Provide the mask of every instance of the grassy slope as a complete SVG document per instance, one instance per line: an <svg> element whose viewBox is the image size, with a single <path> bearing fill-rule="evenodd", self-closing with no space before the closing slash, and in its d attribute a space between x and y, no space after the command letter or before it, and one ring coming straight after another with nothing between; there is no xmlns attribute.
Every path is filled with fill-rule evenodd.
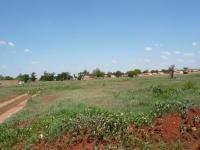
<svg viewBox="0 0 200 150"><path fill-rule="evenodd" d="M7 122L0 126L2 130L8 129L4 136L0 137L0 140L5 140L4 146L8 146L19 141L18 136L13 134L13 142L5 139L10 132L16 132L16 127L22 127L22 129L29 128L34 128L35 130L29 133L31 135L25 135L26 139L22 143L30 144L34 143L40 133L43 133L53 138L57 135L62 135L62 132L57 131L54 134L54 127L60 125L62 119L67 119L65 115L73 116L73 112L77 113L82 112L89 106L100 108L102 111L111 112L112 114L121 113L133 113L134 115L142 112L147 113L151 111L156 102L162 102L181 101L188 100L196 105L200 105L200 75L187 75L183 76L178 76L176 79L172 80L167 77L158 77L142 78L126 79L104 80L80 81L54 82L37 83L30 85L26 85L26 87L18 87L0 88L0 97L6 97L7 95L1 93L4 91L12 91L13 93L18 92L31 92L40 91L40 96L34 98L28 102L28 106L24 110L10 118ZM47 95L56 95L55 99L45 103L44 98ZM49 125L52 130L49 130L47 134L44 126ZM168 92L159 93L159 89ZM49 113L52 117L56 117L55 120L49 117ZM155 89L154 94L152 91ZM75 119L78 116L74 116ZM65 130L68 130L67 126Z"/></svg>

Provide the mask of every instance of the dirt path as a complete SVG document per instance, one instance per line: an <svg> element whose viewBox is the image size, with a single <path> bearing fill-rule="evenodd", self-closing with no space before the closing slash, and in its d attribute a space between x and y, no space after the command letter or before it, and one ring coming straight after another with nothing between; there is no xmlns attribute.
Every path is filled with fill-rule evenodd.
<svg viewBox="0 0 200 150"><path fill-rule="evenodd" d="M19 111L25 107L26 105L27 100L31 97L27 95L29 94L22 94L24 95L20 95L14 98L7 101L5 101L1 103L0 104L0 123L2 123L3 122L13 114Z"/></svg>
<svg viewBox="0 0 200 150"><path fill-rule="evenodd" d="M0 103L0 109L8 104L9 104L17 100L18 99L22 98L23 97L28 95L26 94L22 94L24 95L20 95L13 98L12 99L1 102Z"/></svg>

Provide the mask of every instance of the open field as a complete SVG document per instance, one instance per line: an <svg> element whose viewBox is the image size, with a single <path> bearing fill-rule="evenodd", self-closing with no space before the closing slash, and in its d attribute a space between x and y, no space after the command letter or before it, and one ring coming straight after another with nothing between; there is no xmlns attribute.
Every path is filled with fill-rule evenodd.
<svg viewBox="0 0 200 150"><path fill-rule="evenodd" d="M30 99L24 109L11 117L0 125L0 149L6 149L10 148L17 149L73 149L132 149L192 149L200 146L200 94L200 74L195 74L191 75L180 75L175 78L170 80L168 76L160 77L126 78L103 80L47 82L38 82L29 84L22 86L16 86L0 87L0 104L20 94L28 93L30 95L38 94L37 96ZM188 136L188 139L183 138ZM168 132L175 132L171 134Z"/></svg>

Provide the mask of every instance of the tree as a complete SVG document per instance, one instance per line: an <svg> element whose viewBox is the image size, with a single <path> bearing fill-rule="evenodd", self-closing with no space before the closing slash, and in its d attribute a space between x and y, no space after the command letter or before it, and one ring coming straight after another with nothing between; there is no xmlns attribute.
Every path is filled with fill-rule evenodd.
<svg viewBox="0 0 200 150"><path fill-rule="evenodd" d="M186 71L190 68L187 67L183 67L183 70Z"/></svg>
<svg viewBox="0 0 200 150"><path fill-rule="evenodd" d="M184 67L183 69L183 73L186 74L188 74L188 70L189 68L188 67Z"/></svg>
<svg viewBox="0 0 200 150"><path fill-rule="evenodd" d="M0 74L0 80L4 80L4 76Z"/></svg>
<svg viewBox="0 0 200 150"><path fill-rule="evenodd" d="M10 76L6 76L5 75L4 80L14 80L14 78Z"/></svg>
<svg viewBox="0 0 200 150"><path fill-rule="evenodd" d="M120 71L115 71L117 72L113 73L116 77L121 77L124 73Z"/></svg>
<svg viewBox="0 0 200 150"><path fill-rule="evenodd" d="M136 70L128 71L127 73L128 77L134 77L139 75L140 73L141 75L141 70L139 69L134 69Z"/></svg>
<svg viewBox="0 0 200 150"><path fill-rule="evenodd" d="M33 83L37 78L36 77L36 73L34 72L32 72L31 75L30 79Z"/></svg>
<svg viewBox="0 0 200 150"><path fill-rule="evenodd" d="M176 65L171 65L168 70L171 78L174 78L175 66Z"/></svg>
<svg viewBox="0 0 200 150"><path fill-rule="evenodd" d="M151 73L158 73L160 71L156 70L151 70Z"/></svg>
<svg viewBox="0 0 200 150"><path fill-rule="evenodd" d="M45 73L41 76L40 80L43 81L54 81L55 79L55 73L53 73L43 72Z"/></svg>
<svg viewBox="0 0 200 150"><path fill-rule="evenodd" d="M19 81L23 81L23 82L27 83L30 78L28 74L19 74L17 77L17 78Z"/></svg>
<svg viewBox="0 0 200 150"><path fill-rule="evenodd" d="M91 74L86 70L85 69L82 73L84 76Z"/></svg>
<svg viewBox="0 0 200 150"><path fill-rule="evenodd" d="M165 73L169 73L169 70L167 69L162 69L161 72Z"/></svg>
<svg viewBox="0 0 200 150"><path fill-rule="evenodd" d="M5 77L2 75L0 75L0 80L14 80L14 78L10 76L5 76Z"/></svg>
<svg viewBox="0 0 200 150"><path fill-rule="evenodd" d="M69 72L61 72L63 73L59 74L55 77L57 81L59 81L70 80L72 77Z"/></svg>
<svg viewBox="0 0 200 150"><path fill-rule="evenodd" d="M148 70L144 70L143 73L148 73L149 71Z"/></svg>
<svg viewBox="0 0 200 150"><path fill-rule="evenodd" d="M114 74L112 72L108 72L107 75L107 77L112 78L110 77Z"/></svg>
<svg viewBox="0 0 200 150"><path fill-rule="evenodd" d="M99 78L100 77L104 77L105 75L105 73L103 72L101 72L101 70L97 68L93 70L92 75L98 77Z"/></svg>

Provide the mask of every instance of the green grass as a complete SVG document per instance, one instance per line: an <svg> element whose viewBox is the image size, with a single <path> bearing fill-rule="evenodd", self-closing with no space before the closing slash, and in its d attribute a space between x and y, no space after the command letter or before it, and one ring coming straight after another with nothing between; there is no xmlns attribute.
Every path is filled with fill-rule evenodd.
<svg viewBox="0 0 200 150"><path fill-rule="evenodd" d="M19 144L25 145L26 148L30 148L32 144L36 143L40 134L43 134L46 140L50 143L50 141L59 138L67 134L72 140L68 144L78 141L84 136L82 132L87 128L91 139L94 139L98 137L98 142L113 140L120 141L119 143L124 147L136 146L137 144L133 145L137 140L130 136L129 125L133 122L139 126L146 124L150 124L154 116L159 116L167 113L179 111L184 115L189 107L199 107L200 101L200 75L193 75L176 76L176 79L169 79L169 77L153 77L126 79L101 80L79 81L53 82L40 82L26 85L22 87L0 87L0 99L11 95L15 95L19 93L28 92L32 94L40 92L40 94L36 97L28 101L28 105L25 109L9 118L6 122L0 125L0 138L0 148L4 149L15 146ZM56 95L55 99L48 102L49 103L44 102L44 97L48 95Z"/></svg>

